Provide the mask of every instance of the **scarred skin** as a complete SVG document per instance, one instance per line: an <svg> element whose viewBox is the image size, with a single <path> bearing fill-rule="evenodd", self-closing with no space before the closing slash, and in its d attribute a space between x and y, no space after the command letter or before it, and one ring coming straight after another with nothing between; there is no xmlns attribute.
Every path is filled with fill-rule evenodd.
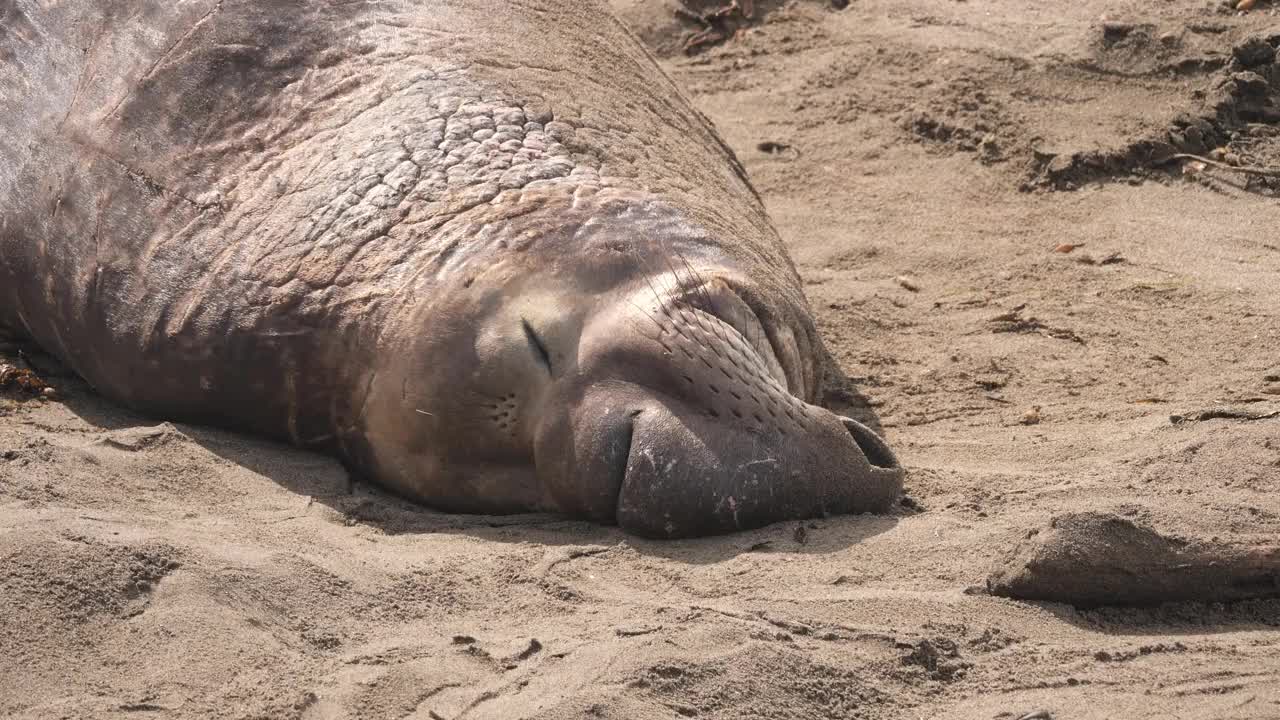
<svg viewBox="0 0 1280 720"><path fill-rule="evenodd" d="M816 406L827 359L795 270L736 159L632 36L598 3L585 0L466 0L376 3L290 0L66 0L0 0L0 324L30 336L110 398L155 416L221 425L336 453L353 470L429 506L465 512L558 511L614 523L641 535L676 537L724 532L784 519L886 509L901 489L902 469L874 432Z"/></svg>

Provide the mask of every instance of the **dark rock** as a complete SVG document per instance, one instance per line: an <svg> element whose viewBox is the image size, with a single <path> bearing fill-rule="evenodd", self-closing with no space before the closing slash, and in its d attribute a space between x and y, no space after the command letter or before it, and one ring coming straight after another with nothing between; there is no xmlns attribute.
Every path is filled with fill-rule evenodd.
<svg viewBox="0 0 1280 720"><path fill-rule="evenodd" d="M1244 95L1255 96L1266 95L1269 90L1269 84L1265 78L1255 72L1249 71L1235 73L1232 77L1236 85L1239 92Z"/></svg>
<svg viewBox="0 0 1280 720"><path fill-rule="evenodd" d="M1132 23L1118 22L1105 22L1102 27L1103 33L1103 39L1107 44L1118 42L1129 36L1133 31L1135 27Z"/></svg>
<svg viewBox="0 0 1280 720"><path fill-rule="evenodd" d="M935 638L931 639L923 639L913 644L902 644L898 647L910 648L911 652L901 658L902 664L919 666L924 669L930 678L936 680L950 681L962 676L968 668L972 667L972 663L962 660L956 642L945 638Z"/></svg>
<svg viewBox="0 0 1280 720"><path fill-rule="evenodd" d="M1272 63L1276 56L1276 49L1267 40L1260 36L1254 36L1234 47L1232 53L1243 68L1251 68Z"/></svg>
<svg viewBox="0 0 1280 720"><path fill-rule="evenodd" d="M1185 139L1185 143L1182 147L1187 151L1192 152L1199 152L1205 148L1205 144L1204 135L1201 129L1195 125L1191 125L1184 130L1183 135Z"/></svg>

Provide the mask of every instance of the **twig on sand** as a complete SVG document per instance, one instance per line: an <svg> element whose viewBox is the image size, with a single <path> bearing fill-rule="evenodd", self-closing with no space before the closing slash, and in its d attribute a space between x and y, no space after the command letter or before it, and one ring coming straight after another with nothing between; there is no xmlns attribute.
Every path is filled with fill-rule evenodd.
<svg viewBox="0 0 1280 720"><path fill-rule="evenodd" d="M1184 159L1193 160L1221 169L1260 176L1280 178L1280 168L1270 168L1246 166L1236 166L1221 162L1199 155L1183 153L1177 153L1169 156L1156 164L1166 164L1174 160Z"/></svg>
<svg viewBox="0 0 1280 720"><path fill-rule="evenodd" d="M534 567L531 574L538 579L546 578L555 567L561 564L577 558L601 554L613 550L616 546L584 546L561 548L554 550L548 550L545 554L543 560Z"/></svg>
<svg viewBox="0 0 1280 720"><path fill-rule="evenodd" d="M734 13L740 14L743 20L750 21L754 14L753 0L731 0L727 4L700 12L691 9L683 2L675 11L676 15L702 25L703 29L686 38L683 48L686 54L694 54L705 46L714 45L727 40L734 32L727 22Z"/></svg>
<svg viewBox="0 0 1280 720"><path fill-rule="evenodd" d="M1231 419L1249 421L1268 419L1280 417L1280 410L1268 412L1254 412L1246 410L1231 408L1214 408L1182 415L1171 415L1170 420L1174 425L1189 422L1197 422L1214 419Z"/></svg>

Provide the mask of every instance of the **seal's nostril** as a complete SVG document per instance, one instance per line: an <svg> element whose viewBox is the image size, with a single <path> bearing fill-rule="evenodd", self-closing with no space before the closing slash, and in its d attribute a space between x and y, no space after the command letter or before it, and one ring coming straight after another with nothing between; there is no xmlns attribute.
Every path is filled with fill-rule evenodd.
<svg viewBox="0 0 1280 720"><path fill-rule="evenodd" d="M842 422L870 464L875 467L893 469L900 467L896 457L882 438L869 428L856 421L846 417L840 417Z"/></svg>

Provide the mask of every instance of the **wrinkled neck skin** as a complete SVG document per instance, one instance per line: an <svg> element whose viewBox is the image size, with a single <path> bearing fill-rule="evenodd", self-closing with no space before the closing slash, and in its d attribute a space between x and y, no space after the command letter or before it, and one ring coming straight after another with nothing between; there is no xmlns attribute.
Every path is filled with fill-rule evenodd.
<svg viewBox="0 0 1280 720"><path fill-rule="evenodd" d="M819 340L797 282L761 283L777 273L733 252L733 241L707 234L668 204L640 193L606 192L564 203L555 200L506 224L491 253L477 252L440 275L446 282L390 320L381 345L359 422L360 457L367 470L404 494L443 509L467 512L558 511L619 525L642 536L673 537L727 532L787 519L885 508L900 490L901 470L884 443L868 429L811 404L821 381Z"/></svg>

